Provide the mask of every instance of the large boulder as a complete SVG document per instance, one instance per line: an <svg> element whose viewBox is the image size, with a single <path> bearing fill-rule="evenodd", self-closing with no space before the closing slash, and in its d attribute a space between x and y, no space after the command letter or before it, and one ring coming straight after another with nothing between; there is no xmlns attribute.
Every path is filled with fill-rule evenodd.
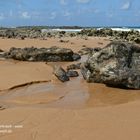
<svg viewBox="0 0 140 140"><path fill-rule="evenodd" d="M140 89L140 48L137 46L124 42L112 42L102 49L101 50L90 55L88 59L81 67L81 71L83 75L83 76L88 82L103 83L110 86L120 87L136 89Z"/></svg>
<svg viewBox="0 0 140 140"><path fill-rule="evenodd" d="M75 54L71 49L55 47L47 48L36 48L32 47L30 48L12 48L8 51L10 52L5 53L5 57L7 58L11 58L16 60L27 61L50 61L54 62L59 61L74 61L76 60L80 58L80 55L79 58L77 56L77 59L75 58ZM78 55L77 53L76 55Z"/></svg>

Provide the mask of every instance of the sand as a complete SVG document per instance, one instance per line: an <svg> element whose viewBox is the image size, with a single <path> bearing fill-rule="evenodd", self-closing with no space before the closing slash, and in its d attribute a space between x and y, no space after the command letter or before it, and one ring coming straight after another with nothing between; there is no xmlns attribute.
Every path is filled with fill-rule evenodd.
<svg viewBox="0 0 140 140"><path fill-rule="evenodd" d="M55 64L65 67L73 62L46 63L44 62L22 62L11 60L0 60L0 99L0 140L11 140L9 139L18 140L113 140L139 140L140 138L140 99L140 90L129 90L107 87L102 84L87 83L83 79L81 73L78 78L71 78L70 82L62 83L52 75L52 66ZM81 49L83 45L90 47L102 47L109 43L109 40L105 38L88 38L88 40L77 38L63 38L70 41L67 43L62 43L58 41L61 40L57 38L55 39L42 40L36 39L28 39L24 40L10 39L0 39L0 48L6 51L13 47L29 47L33 46L38 47L46 47L57 46L70 48L76 52ZM20 86L15 88L9 89L16 86ZM24 87L23 85L27 83Z"/></svg>

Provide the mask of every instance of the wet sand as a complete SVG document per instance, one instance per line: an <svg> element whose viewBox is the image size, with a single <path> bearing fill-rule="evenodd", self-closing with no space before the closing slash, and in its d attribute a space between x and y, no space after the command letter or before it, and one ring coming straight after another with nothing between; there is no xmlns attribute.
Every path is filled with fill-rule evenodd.
<svg viewBox="0 0 140 140"><path fill-rule="evenodd" d="M0 99L0 140L7 140L11 139L18 140L69 140L113 140L140 140L140 134L139 132L140 128L140 90L130 90L108 87L102 84L87 83L83 79L81 73L78 78L73 78L68 82L62 83L55 78L52 74L52 66L55 64L65 67L73 62L46 63L38 62L22 62L10 60L0 60ZM29 47L33 46L38 47L50 47L55 45L58 46L67 47L72 49L76 52L82 48L82 44L88 47L102 47L109 43L109 40L102 38L89 38L88 40L76 38L64 38L70 42L66 43L60 43L59 39L37 40L39 39L33 40L29 39L25 40L7 39L1 39L0 49L7 50L12 47ZM18 87L11 89L10 88L20 85ZM12 125L10 126L5 129L6 125Z"/></svg>

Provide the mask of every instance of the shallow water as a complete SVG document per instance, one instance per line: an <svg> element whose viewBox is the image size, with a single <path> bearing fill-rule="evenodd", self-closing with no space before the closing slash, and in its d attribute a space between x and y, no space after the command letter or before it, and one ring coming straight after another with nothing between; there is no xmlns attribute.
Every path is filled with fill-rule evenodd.
<svg viewBox="0 0 140 140"><path fill-rule="evenodd" d="M42 107L63 108L80 108L78 109L96 107L110 106L127 103L130 102L140 99L140 91L138 90L131 90L108 87L102 84L88 83L86 83L83 79L81 75L77 78L72 78L69 82L63 83L59 82L58 80L54 78L51 82L39 84L30 85L30 86L23 87L9 91L4 91L3 93L1 92L0 100L1 104L3 104L9 107L25 106L38 107Z"/></svg>

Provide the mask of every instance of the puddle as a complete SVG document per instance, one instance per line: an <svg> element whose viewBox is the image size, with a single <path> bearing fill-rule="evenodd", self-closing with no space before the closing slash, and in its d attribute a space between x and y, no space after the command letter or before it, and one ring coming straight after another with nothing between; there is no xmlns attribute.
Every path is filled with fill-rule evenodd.
<svg viewBox="0 0 140 140"><path fill-rule="evenodd" d="M107 87L104 84L86 83L83 79L81 75L80 77L71 79L71 81L65 83L61 83L57 80L52 82L39 84L36 84L12 90L7 92L7 91L0 96L0 100L1 104L4 104L10 107L22 106L41 107L63 108L80 108L78 109L85 108L98 107L105 106L109 106L126 103L140 99L140 91L138 90L130 90L122 89Z"/></svg>

